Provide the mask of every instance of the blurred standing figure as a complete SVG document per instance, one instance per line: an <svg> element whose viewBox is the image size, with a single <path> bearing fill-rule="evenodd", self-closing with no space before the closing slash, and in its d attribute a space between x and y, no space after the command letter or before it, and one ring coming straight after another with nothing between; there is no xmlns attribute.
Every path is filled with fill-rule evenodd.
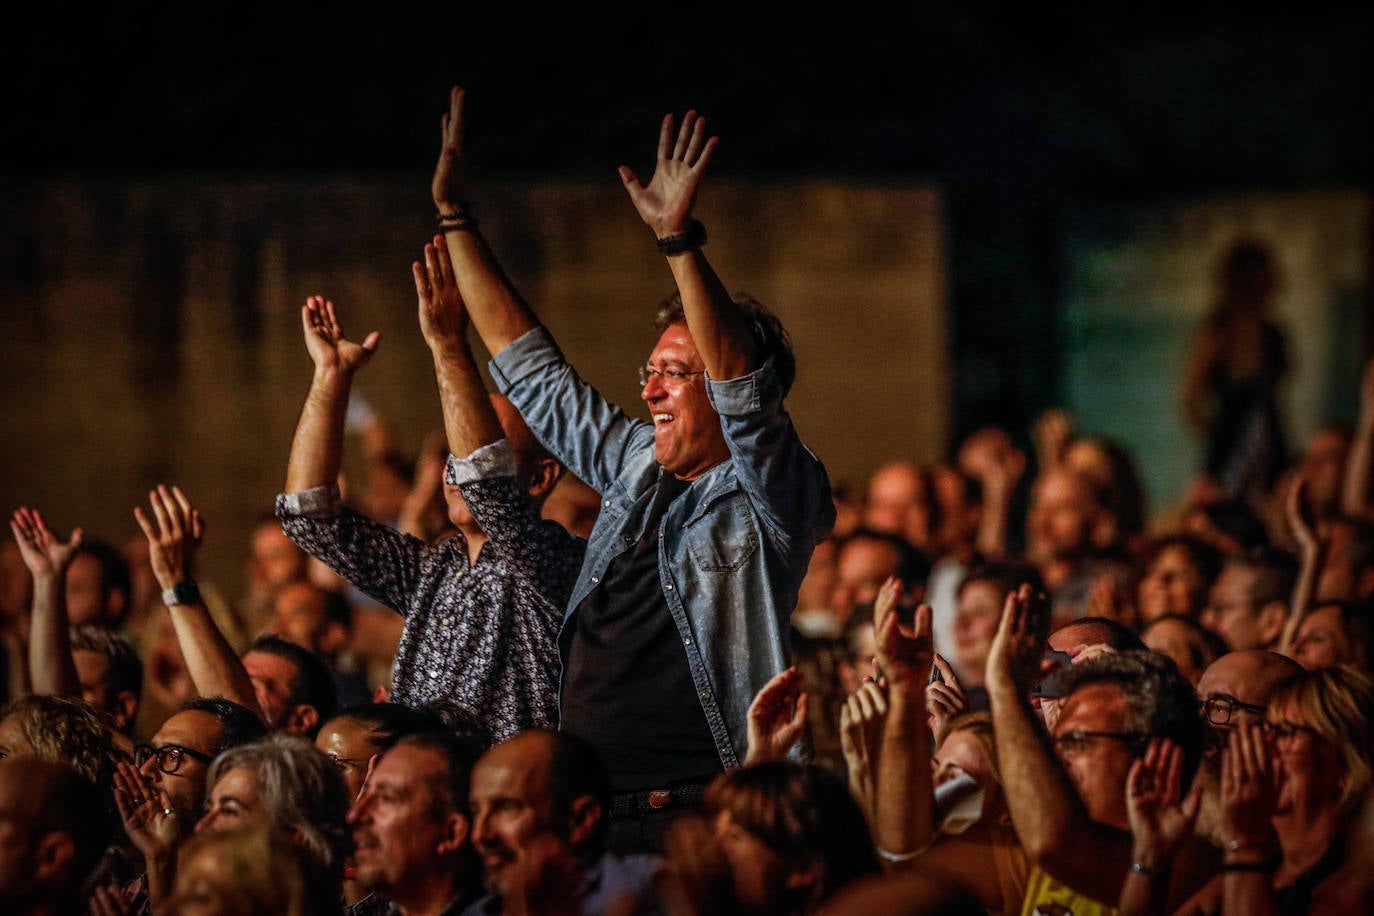
<svg viewBox="0 0 1374 916"><path fill-rule="evenodd" d="M1189 422L1205 436L1206 450L1204 473L1230 498L1267 493L1285 464L1286 447L1278 403L1278 385L1288 366L1285 340L1281 331L1268 317L1278 280L1270 252L1255 242L1241 242L1232 247L1222 264L1219 296L1190 355L1183 401Z"/></svg>

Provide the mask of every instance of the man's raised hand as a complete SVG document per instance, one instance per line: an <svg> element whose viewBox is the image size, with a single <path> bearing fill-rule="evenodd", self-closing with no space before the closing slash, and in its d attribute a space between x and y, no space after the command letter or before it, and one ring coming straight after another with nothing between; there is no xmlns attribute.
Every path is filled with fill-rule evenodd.
<svg viewBox="0 0 1374 916"><path fill-rule="evenodd" d="M161 484L148 495L156 525L140 507L134 508L134 514L149 543L151 565L162 589L171 589L191 575L195 554L200 546L204 531L204 522L199 512L193 508L185 494L177 487L168 488Z"/></svg>
<svg viewBox="0 0 1374 916"><path fill-rule="evenodd" d="M303 330L307 349L318 370L338 370L352 372L363 366L376 350L380 334L375 331L367 335L361 344L354 343L344 338L344 332L336 316L334 304L321 296L310 296L301 311Z"/></svg>
<svg viewBox="0 0 1374 916"><path fill-rule="evenodd" d="M451 87L449 111L441 118L441 149L432 181L432 196L438 213L450 215L458 212L464 207L463 188L464 157L463 152L463 113L464 91L458 87Z"/></svg>
<svg viewBox="0 0 1374 916"><path fill-rule="evenodd" d="M1011 684L1024 694L1036 683L1044 672L1044 653L1049 629L1050 611L1048 599L1034 592L1030 585L1022 585L1019 589L1008 594L1001 619L987 658L986 679L989 686Z"/></svg>
<svg viewBox="0 0 1374 916"><path fill-rule="evenodd" d="M428 345L433 349L445 350L456 347L466 347L467 333L470 319L458 287L446 244L441 236L437 236L424 248L424 262L413 262L412 269L416 290L421 330Z"/></svg>
<svg viewBox="0 0 1374 916"><path fill-rule="evenodd" d="M648 185L644 186L630 168L622 165L618 171L635 207L646 224L662 239L685 231L693 208L698 187L718 141L717 137L706 138L705 119L689 110L684 116L675 143L673 137L673 115L665 115L661 125L655 170Z"/></svg>
<svg viewBox="0 0 1374 916"><path fill-rule="evenodd" d="M901 581L895 577L889 577L880 589L874 603L875 642L879 667L891 687L923 689L934 658L934 649L931 628L931 608L923 604L917 608L912 628L905 627L898 621L897 602L901 592Z"/></svg>
<svg viewBox="0 0 1374 916"><path fill-rule="evenodd" d="M757 694L748 711L748 751L745 765L774 760L783 760L806 730L808 693L801 690L802 676L794 666L774 676Z"/></svg>
<svg viewBox="0 0 1374 916"><path fill-rule="evenodd" d="M73 530L68 540L64 542L54 536L48 529L38 510L22 507L13 513L10 526L21 553L21 557L35 579L45 576L62 576L82 543L82 530L78 528Z"/></svg>

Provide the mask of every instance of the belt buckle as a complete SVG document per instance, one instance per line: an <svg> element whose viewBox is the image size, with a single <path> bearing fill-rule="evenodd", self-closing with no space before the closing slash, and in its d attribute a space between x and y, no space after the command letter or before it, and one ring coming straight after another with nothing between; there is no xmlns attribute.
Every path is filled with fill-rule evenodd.
<svg viewBox="0 0 1374 916"><path fill-rule="evenodd" d="M670 790L664 789L650 791L648 795L647 804L650 809L657 810L668 807L672 802L672 794Z"/></svg>

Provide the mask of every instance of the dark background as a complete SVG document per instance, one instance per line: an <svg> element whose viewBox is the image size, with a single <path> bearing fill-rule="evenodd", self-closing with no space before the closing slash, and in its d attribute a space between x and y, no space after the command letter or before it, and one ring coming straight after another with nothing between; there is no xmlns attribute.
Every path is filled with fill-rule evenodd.
<svg viewBox="0 0 1374 916"><path fill-rule="evenodd" d="M0 73L8 89L3 167L13 183L41 176L147 177L206 173L215 177L428 174L449 84L469 89L470 161L475 175L614 179L617 163L648 169L652 126L663 112L697 107L722 139L713 172L775 183L815 175L869 183L921 180L939 185L947 204L955 437L990 420L1024 430L1034 412L1056 398L1057 244L1064 218L1073 205L1235 191L1374 187L1373 13L1289 4L1283 12L1098 6L1074 11L1003 10L991 4L790 6L623 4L496 7L462 4L381 4L345 15L341 7L227 5L85 11L66 4L30 10L7 26Z"/></svg>

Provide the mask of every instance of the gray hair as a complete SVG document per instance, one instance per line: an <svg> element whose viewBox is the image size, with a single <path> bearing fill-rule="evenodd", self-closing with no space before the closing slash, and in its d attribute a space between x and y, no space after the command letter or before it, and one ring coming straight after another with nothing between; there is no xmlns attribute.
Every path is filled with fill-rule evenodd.
<svg viewBox="0 0 1374 916"><path fill-rule="evenodd" d="M1079 688L1098 683L1110 684L1119 688L1125 700L1126 719L1124 726L1126 731L1156 738L1169 738L1183 750L1183 774L1185 782L1190 781L1201 756L1205 733L1195 690L1168 657L1149 651L1125 651L1101 655L1086 662L1062 670L1058 686L1058 695L1065 698Z"/></svg>
<svg viewBox="0 0 1374 916"><path fill-rule="evenodd" d="M329 872L341 871L348 851L348 833L345 818L349 803L347 790L338 769L305 738L278 733L255 742L231 748L216 757L209 770L207 785L213 787L221 776L234 769L245 769L255 774L259 796L271 824L297 838L301 845Z"/></svg>

